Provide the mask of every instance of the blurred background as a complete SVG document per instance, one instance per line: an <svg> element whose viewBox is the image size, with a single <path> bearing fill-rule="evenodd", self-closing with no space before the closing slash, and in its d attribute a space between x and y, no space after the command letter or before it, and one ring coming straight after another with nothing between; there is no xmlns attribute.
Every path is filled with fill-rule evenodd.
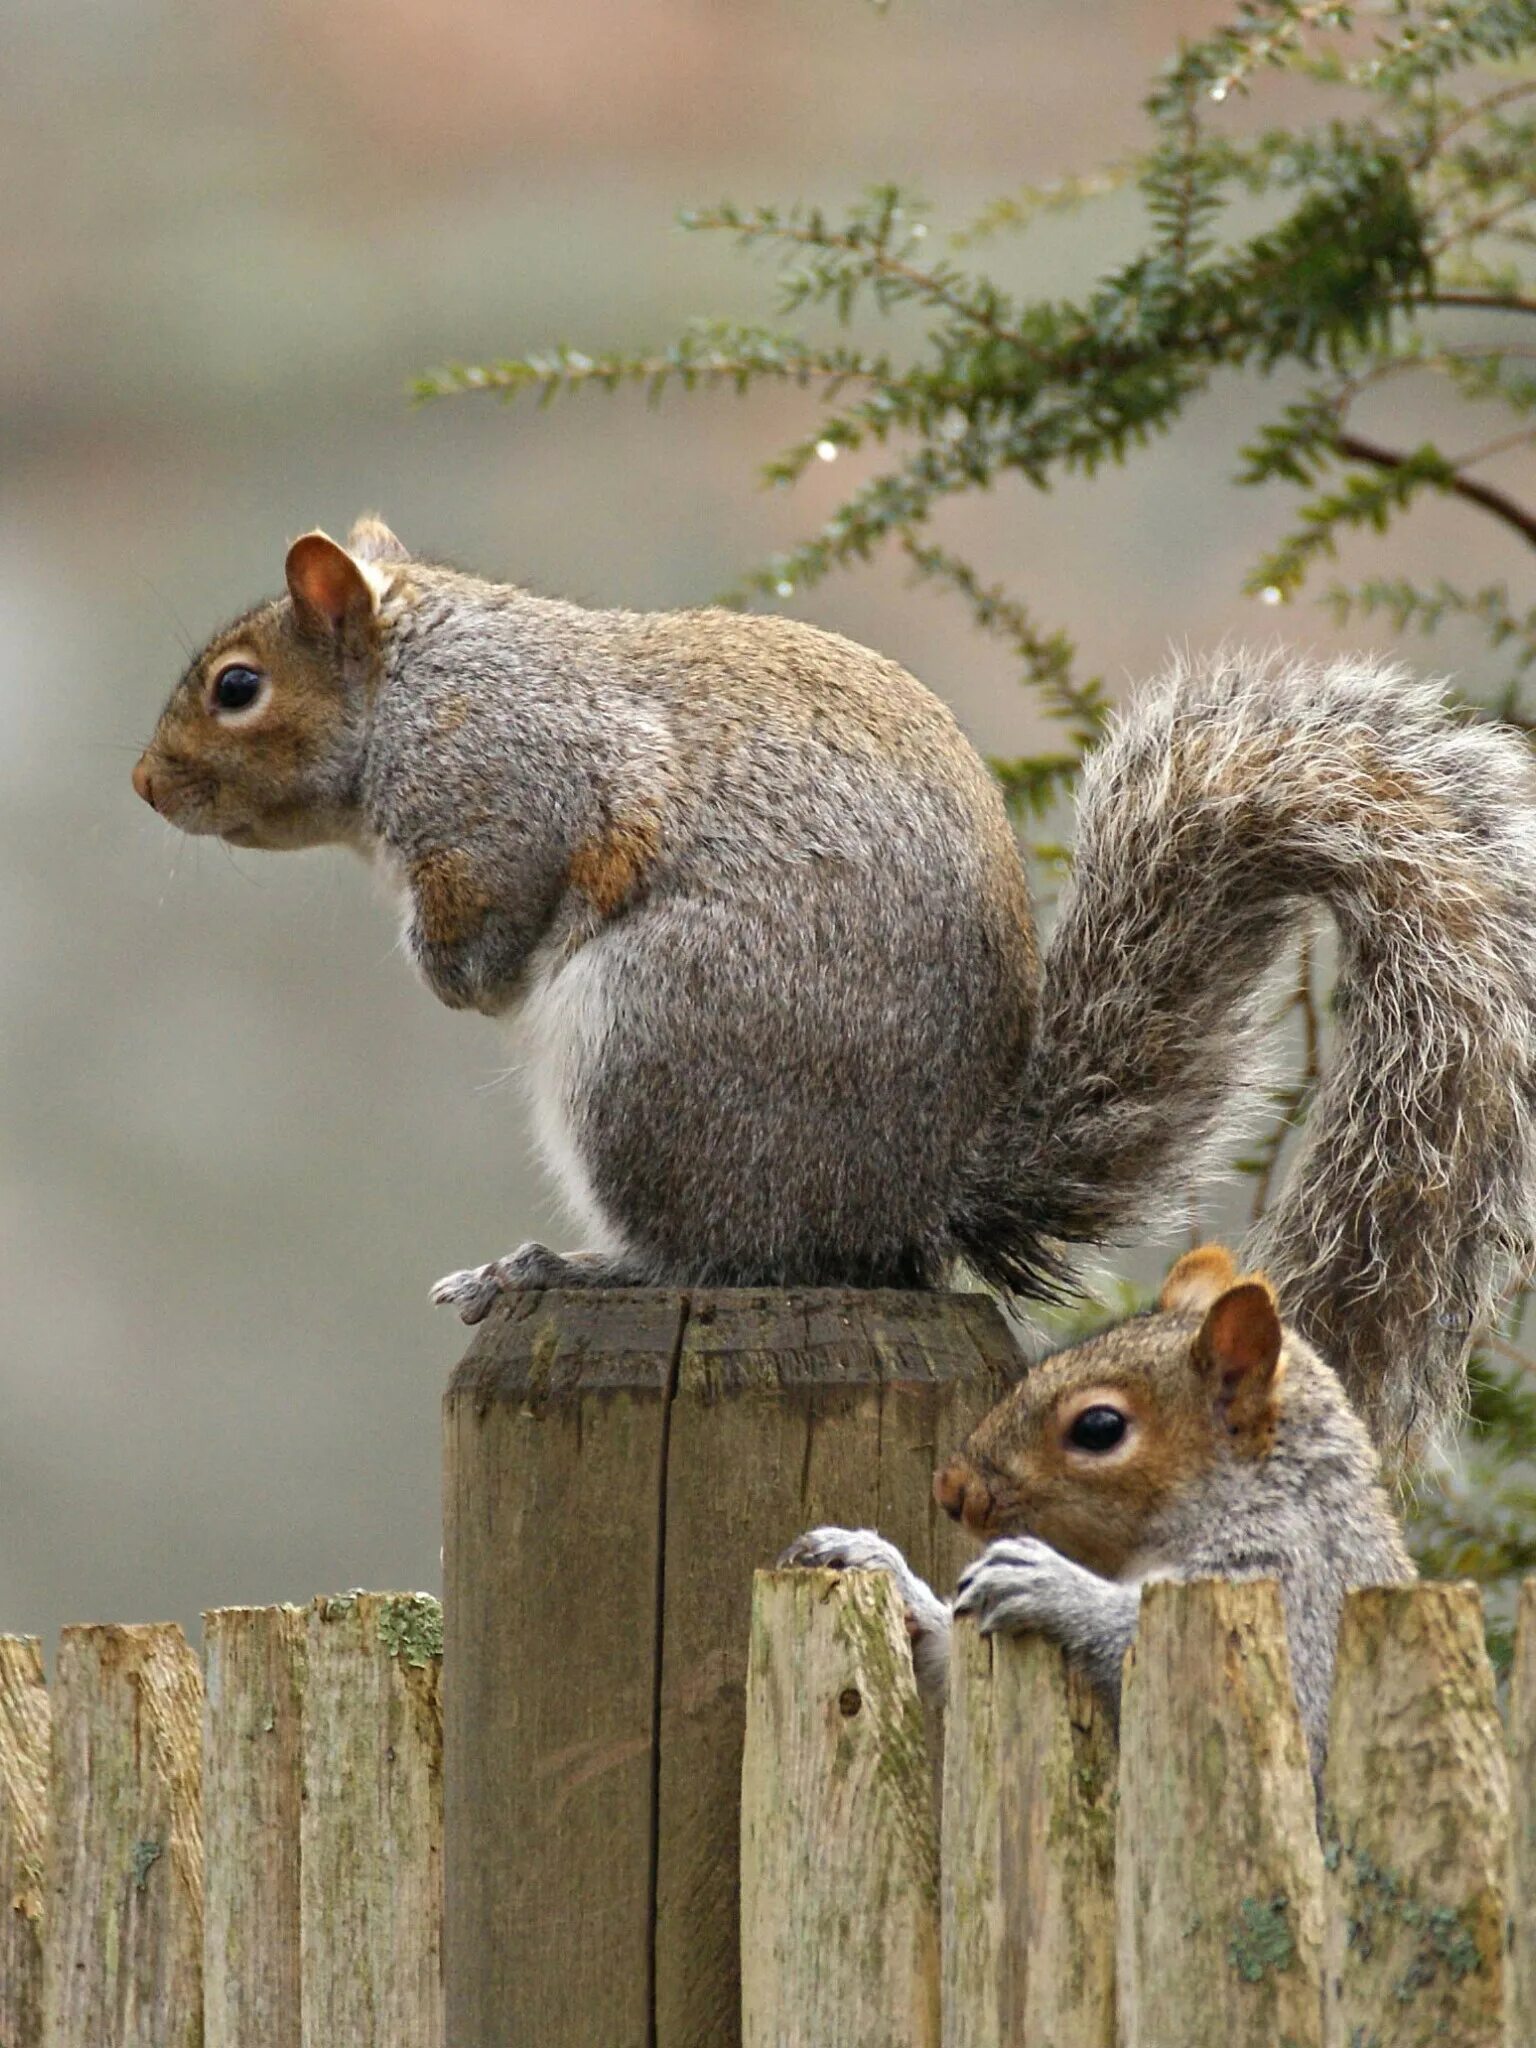
<svg viewBox="0 0 1536 2048"><path fill-rule="evenodd" d="M756 488L755 466L815 417L792 388L648 409L638 394L506 410L479 398L413 409L406 390L420 369L556 343L637 347L665 341L693 314L769 315L770 279L719 239L682 237L670 221L686 202L844 201L878 178L915 182L956 222L1003 188L1098 165L1141 137L1140 93L1177 38L1226 16L1193 0L917 0L891 11L797 0L326 0L193 9L161 0L0 0L7 118L0 130L0 420L0 814L5 882L0 898L0 1629L52 1634L63 1621L156 1619L352 1586L435 1588L438 1574L438 1399L465 1333L426 1302L433 1277L537 1235L568 1241L533 1167L523 1109L495 1026L438 1009L396 954L393 915L362 866L338 852L269 857L175 837L131 795L128 770L188 652L226 616L277 588L287 538L377 508L416 550L588 601L657 608L702 601L811 526L847 476L813 474L792 498ZM1273 632L1277 620L1237 595L1242 570L1278 525L1276 504L1230 485L1236 389L1121 474L1042 498L1015 487L961 507L948 536L1082 640L1085 659L1117 680L1156 665L1170 642ZM805 613L896 655L948 699L984 748L1017 754L1041 737L1027 699L957 606L907 587L893 563L813 592ZM1131 230L1130 201L1043 226L987 253L991 270L1034 291L1082 285ZM1400 573L1454 571L1459 548L1502 575L1504 541L1430 506L1396 547ZM1281 620L1290 639L1327 643L1325 615L1305 607Z"/></svg>

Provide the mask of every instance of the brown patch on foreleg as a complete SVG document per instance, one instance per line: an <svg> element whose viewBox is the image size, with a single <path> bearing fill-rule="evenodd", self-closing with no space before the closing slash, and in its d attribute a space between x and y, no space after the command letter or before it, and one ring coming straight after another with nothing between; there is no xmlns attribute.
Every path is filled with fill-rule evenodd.
<svg viewBox="0 0 1536 2048"><path fill-rule="evenodd" d="M493 904L491 896L477 878L470 856L462 849L452 848L426 854L411 865L410 881L415 903L417 929L424 944L445 948L463 944L477 934Z"/></svg>
<svg viewBox="0 0 1536 2048"><path fill-rule="evenodd" d="M641 893L661 847L658 822L648 815L627 818L611 820L601 832L582 842L575 850L569 866L569 884L587 900L600 919L614 916Z"/></svg>

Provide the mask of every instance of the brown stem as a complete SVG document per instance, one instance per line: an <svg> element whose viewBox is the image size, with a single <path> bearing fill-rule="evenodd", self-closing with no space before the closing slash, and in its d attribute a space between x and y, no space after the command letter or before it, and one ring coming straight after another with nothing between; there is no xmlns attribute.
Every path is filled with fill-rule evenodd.
<svg viewBox="0 0 1536 2048"><path fill-rule="evenodd" d="M1477 505L1520 534L1527 543L1536 548L1536 516L1501 491L1478 480L1457 474L1434 479L1437 487ZM1340 453L1352 460L1387 470L1396 470L1405 466L1407 458L1397 452L1355 434L1340 432L1335 444Z"/></svg>
<svg viewBox="0 0 1536 2048"><path fill-rule="evenodd" d="M1432 291L1416 297L1407 303L1431 308L1484 309L1536 315L1536 299L1513 294L1455 288L1437 287Z"/></svg>

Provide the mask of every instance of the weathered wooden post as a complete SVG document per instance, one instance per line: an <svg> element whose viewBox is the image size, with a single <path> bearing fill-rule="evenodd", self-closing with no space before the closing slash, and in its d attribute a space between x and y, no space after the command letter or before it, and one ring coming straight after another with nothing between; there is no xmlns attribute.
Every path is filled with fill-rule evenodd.
<svg viewBox="0 0 1536 2048"><path fill-rule="evenodd" d="M943 1585L970 1547L930 1503L931 1471L1021 1369L998 1311L985 1297L895 1293L633 1291L525 1295L494 1310L453 1379L445 1403L445 2037L457 2048L723 2048L739 2038L738 1885L740 1775L752 1575L801 1530L820 1521L877 1525Z"/></svg>

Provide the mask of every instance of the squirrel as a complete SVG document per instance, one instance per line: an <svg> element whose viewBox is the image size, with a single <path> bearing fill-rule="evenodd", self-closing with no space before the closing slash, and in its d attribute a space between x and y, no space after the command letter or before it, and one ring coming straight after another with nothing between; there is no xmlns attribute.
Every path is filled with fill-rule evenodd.
<svg viewBox="0 0 1536 2048"><path fill-rule="evenodd" d="M1536 807L1527 752L1513 733L1448 715L1431 687L1370 659L1316 662L1227 652L1174 670L1134 699L1090 756L1080 789L1076 863L1042 967L1024 869L998 786L941 702L892 660L781 616L590 610L415 559L381 521L362 518L343 545L315 530L287 549L284 592L223 627L189 663L132 775L137 792L167 821L243 848L351 847L380 865L403 898L406 946L431 990L448 1006L519 1018L538 1141L589 1241L570 1256L533 1244L439 1282L434 1296L475 1322L506 1289L577 1285L935 1286L962 1269L1006 1295L1041 1298L1069 1281L1068 1247L1106 1242L1155 1216L1216 1159L1256 1068L1273 964L1320 901L1339 928L1339 1056L1317 1094L1299 1157L1254 1246L1298 1335L1332 1358L1378 1442L1421 1440L1460 1407L1471 1334L1536 1238L1531 1166L1536 996Z"/></svg>
<svg viewBox="0 0 1536 2048"><path fill-rule="evenodd" d="M1059 1643L1116 1716L1124 1655L1136 1635L1141 1585L1151 1578L1273 1578L1281 1589L1294 1687L1315 1778L1323 1764L1339 1611L1350 1587L1407 1582L1416 1575L1382 1484L1376 1451L1333 1370L1279 1316L1273 1290L1262 1274L1239 1275L1224 1248L1206 1244L1176 1261L1153 1310L1033 1364L934 1479L935 1500L988 1546L961 1574L953 1606L940 1599L891 1544L872 1531L818 1528L797 1539L779 1561L786 1565L883 1570L894 1577L904 1604L918 1686L928 1697L943 1697L952 1614L973 1616L985 1633L1038 1632Z"/></svg>

